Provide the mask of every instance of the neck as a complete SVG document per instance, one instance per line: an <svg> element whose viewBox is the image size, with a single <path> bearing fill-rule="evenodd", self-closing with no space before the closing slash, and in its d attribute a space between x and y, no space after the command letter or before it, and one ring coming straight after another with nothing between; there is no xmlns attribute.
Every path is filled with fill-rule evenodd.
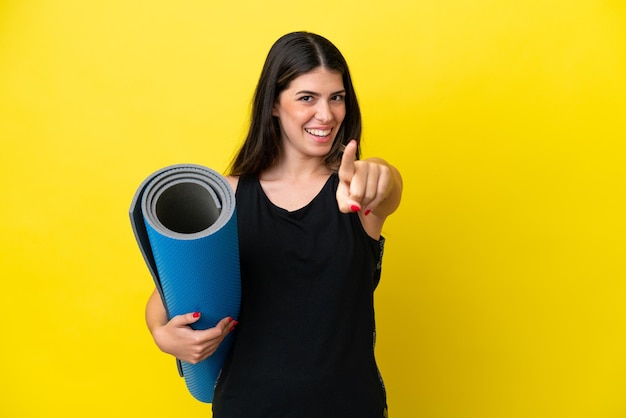
<svg viewBox="0 0 626 418"><path fill-rule="evenodd" d="M331 174L332 171L319 159L315 158L310 159L294 160L295 159L278 161L277 163L270 167L262 173L261 177L268 180L273 179L290 179L294 180L303 179L308 179L320 177L326 177Z"/></svg>

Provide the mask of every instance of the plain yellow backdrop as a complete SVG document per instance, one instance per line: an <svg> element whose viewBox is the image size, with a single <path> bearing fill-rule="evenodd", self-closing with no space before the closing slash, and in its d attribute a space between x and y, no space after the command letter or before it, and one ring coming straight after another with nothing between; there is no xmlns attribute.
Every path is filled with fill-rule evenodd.
<svg viewBox="0 0 626 418"><path fill-rule="evenodd" d="M355 2L320 0L315 2L267 1L150 1L8 0L0 2L0 266L0 418L109 416L210 417L210 406L193 400L176 372L174 360L158 351L144 326L143 309L153 284L132 236L127 211L136 188L149 173L168 164L190 162L224 170L245 132L251 95L268 49L277 37L292 30L311 30L330 38L344 53L352 70L364 117L364 156L382 156L399 167L405 178L405 194L400 210L389 219L384 232L388 240L381 284L376 293L378 335L377 356L387 387L392 418L626 418L626 145L626 6L622 0L468 0Z"/></svg>

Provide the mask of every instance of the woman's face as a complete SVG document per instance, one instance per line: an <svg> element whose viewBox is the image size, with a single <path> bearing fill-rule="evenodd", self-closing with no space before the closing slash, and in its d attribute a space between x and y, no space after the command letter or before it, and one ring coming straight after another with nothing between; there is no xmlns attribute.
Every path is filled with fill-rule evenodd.
<svg viewBox="0 0 626 418"><path fill-rule="evenodd" d="M346 113L345 102L345 91L341 74L321 67L317 68L292 80L287 89L283 90L274 106L272 114L279 119L283 151L289 153L294 152L303 157L323 157L328 154Z"/></svg>

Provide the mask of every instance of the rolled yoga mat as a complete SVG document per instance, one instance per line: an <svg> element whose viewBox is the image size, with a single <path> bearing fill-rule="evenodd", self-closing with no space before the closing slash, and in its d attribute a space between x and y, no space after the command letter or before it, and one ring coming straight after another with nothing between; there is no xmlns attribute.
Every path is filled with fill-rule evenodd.
<svg viewBox="0 0 626 418"><path fill-rule="evenodd" d="M237 224L234 192L225 178L211 169L197 165L174 165L157 171L148 177L139 187L132 201L130 209L131 224L138 244L165 306L168 318L192 312L201 312L201 318L191 326L195 329L206 329L214 326L226 316L238 318L241 296L241 288ZM234 335L228 335L215 353L202 362L194 365L177 360L179 371L184 378L189 392L199 401L210 403L213 399L214 387L231 345Z"/></svg>

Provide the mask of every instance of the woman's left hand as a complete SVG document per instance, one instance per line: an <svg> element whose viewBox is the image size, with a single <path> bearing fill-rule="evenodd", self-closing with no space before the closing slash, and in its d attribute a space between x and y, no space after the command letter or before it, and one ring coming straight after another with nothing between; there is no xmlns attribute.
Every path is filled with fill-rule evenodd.
<svg viewBox="0 0 626 418"><path fill-rule="evenodd" d="M384 200L388 198L394 185L392 169L384 160L375 158L363 160L356 160L357 143L353 139L346 147L343 154L341 164L338 171L339 181L336 196L340 211L346 213L361 211L364 215L368 215L372 212L376 213L376 210Z"/></svg>

